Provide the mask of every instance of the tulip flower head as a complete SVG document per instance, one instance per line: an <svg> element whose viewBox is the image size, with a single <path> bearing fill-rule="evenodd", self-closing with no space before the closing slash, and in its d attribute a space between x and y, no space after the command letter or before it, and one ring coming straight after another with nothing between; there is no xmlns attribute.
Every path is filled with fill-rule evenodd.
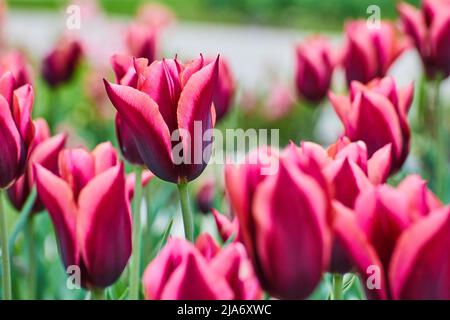
<svg viewBox="0 0 450 320"><path fill-rule="evenodd" d="M345 27L346 35L346 41L342 61L345 71L348 85L353 81L358 81L363 83L367 83L376 78L382 77L386 76L387 71L396 59L406 48L407 42L399 36L395 26L391 23L382 21L379 28L368 28L366 21L360 20L347 23Z"/></svg>
<svg viewBox="0 0 450 320"><path fill-rule="evenodd" d="M352 82L350 89L350 93L348 97L335 95L331 92L329 95L331 102L345 129L345 135L352 141L364 141L367 147L369 158L378 150L391 143L391 173L396 172L403 164L409 152L410 134L410 130L407 118L408 111L412 103L413 93L413 84L409 85L399 90L392 78L387 77L379 80L374 80L366 86L358 82Z"/></svg>
<svg viewBox="0 0 450 320"><path fill-rule="evenodd" d="M26 84L16 88L15 80L11 72L7 72L0 76L0 127L2 128L0 136L0 141L3 149L0 155L0 188L6 188L19 178L24 173L29 155L31 145L34 138L35 132L34 126L31 118L34 96L32 85Z"/></svg>
<svg viewBox="0 0 450 320"><path fill-rule="evenodd" d="M76 266L80 269L81 285L88 289L107 287L116 281L124 269L131 253L131 216L123 164L118 162L115 151L110 143L99 144L91 154L83 149L73 149L63 150L59 156L59 175L53 173L39 164L34 164L34 172L39 196L49 213L53 223L58 241L59 250L65 267Z"/></svg>
<svg viewBox="0 0 450 320"><path fill-rule="evenodd" d="M450 2L445 0L423 0L421 11L406 3L399 3L398 9L404 31L409 35L420 54L428 77L433 78L439 71L446 78L450 73L449 53L450 37Z"/></svg>
<svg viewBox="0 0 450 320"><path fill-rule="evenodd" d="M0 57L0 75L10 70L15 80L15 87L17 88L26 84L32 84L30 67L25 57L21 52L17 51L12 51L6 54L5 54Z"/></svg>
<svg viewBox="0 0 450 320"><path fill-rule="evenodd" d="M146 24L135 23L130 25L127 31L126 38L126 43L130 54L137 58L145 58L151 63L156 59L157 51L158 29Z"/></svg>
<svg viewBox="0 0 450 320"><path fill-rule="evenodd" d="M120 116L131 131L141 158L146 165L155 175L164 180L174 183L193 180L199 176L206 166L210 156L212 139L204 136L215 125L215 112L213 104L213 96L218 75L219 58L210 64L206 64L202 56L183 66L177 59L157 61L148 66L140 60L136 60L135 67L138 81L136 87L122 84L113 84L105 81L106 90L111 101Z"/></svg>
<svg viewBox="0 0 450 320"><path fill-rule="evenodd" d="M35 180L33 174L33 163L39 164L56 175L58 171L58 154L64 147L67 136L64 134L59 134L52 137L50 135L50 130L47 123L44 119L40 118L34 121L35 132L35 136L30 148L30 155L27 168L24 173L7 191L8 197L15 208L20 211L23 207L30 194L32 189L35 184ZM37 198L33 206L32 211L37 212L43 210L44 206L39 198Z"/></svg>

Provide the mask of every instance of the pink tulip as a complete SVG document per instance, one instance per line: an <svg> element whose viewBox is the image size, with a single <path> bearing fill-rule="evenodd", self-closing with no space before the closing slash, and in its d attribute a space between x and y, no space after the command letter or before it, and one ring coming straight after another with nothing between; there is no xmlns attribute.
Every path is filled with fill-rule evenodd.
<svg viewBox="0 0 450 320"><path fill-rule="evenodd" d="M395 299L428 299L450 300L450 270L449 266L450 256L448 248L450 244L450 211L449 207L445 207L432 212L426 217L420 220L402 234L394 251L392 256L392 260L389 271L389 278L391 285L392 297Z"/></svg>
<svg viewBox="0 0 450 320"><path fill-rule="evenodd" d="M198 177L204 169L209 159L211 142L201 134L214 127L215 120L214 109L212 102L218 71L218 59L213 63L206 65L201 57L184 66L175 59L156 61L147 67L143 64L135 63L138 79L137 88L125 85L113 84L105 81L105 86L109 97L121 117L132 132L141 158L147 166L155 175L164 180L175 183L192 180ZM179 141L172 141L171 137L176 137L178 132Z"/></svg>
<svg viewBox="0 0 450 320"><path fill-rule="evenodd" d="M129 53L133 56L137 58L146 58L150 63L156 60L157 52L158 33L158 29L152 27L144 24L135 23L130 25L127 31L126 38L126 42L128 49Z"/></svg>
<svg viewBox="0 0 450 320"><path fill-rule="evenodd" d="M345 135L352 141L363 140L367 146L369 158L377 151L388 144L391 144L391 173L395 172L402 166L409 152L410 130L407 118L407 114L411 105L413 96L413 84L401 89L397 89L395 82L392 78L384 78L380 80L375 80L366 86L358 82L352 82L349 96L337 96L332 93L328 94L334 108L345 128Z"/></svg>
<svg viewBox="0 0 450 320"><path fill-rule="evenodd" d="M2 148L0 159L0 188L6 188L10 185L24 173L26 166L32 142L34 138L34 127L31 116L34 97L33 88L28 83L16 89L14 77L9 71L0 76L0 127L2 128L0 136L0 141Z"/></svg>
<svg viewBox="0 0 450 320"><path fill-rule="evenodd" d="M60 38L53 50L45 57L42 63L42 76L49 86L54 87L58 86L70 81L80 61L82 54L82 48L80 42L72 37L65 36Z"/></svg>
<svg viewBox="0 0 450 320"><path fill-rule="evenodd" d="M214 92L213 101L216 113L216 121L221 120L228 112L232 106L235 89L236 87L234 77L232 73L231 68L228 62L223 58L221 58L219 64L219 71L215 90ZM215 60L211 58L206 59L206 63L210 63Z"/></svg>
<svg viewBox="0 0 450 320"><path fill-rule="evenodd" d="M138 22L151 26L151 27L160 29L169 26L175 22L176 18L173 12L166 6L161 3L146 3L140 6L138 11L137 18Z"/></svg>
<svg viewBox="0 0 450 320"><path fill-rule="evenodd" d="M275 121L281 119L289 114L295 105L296 103L294 90L288 86L282 83L278 83L271 86L271 87L265 102L264 109L264 115L267 120L271 121Z"/></svg>
<svg viewBox="0 0 450 320"><path fill-rule="evenodd" d="M0 57L0 75L10 70L15 80L15 89L26 84L32 84L31 77L31 73L30 66L25 57L21 52L17 51L12 51Z"/></svg>
<svg viewBox="0 0 450 320"><path fill-rule="evenodd" d="M296 85L299 96L313 102L321 101L326 96L329 89L333 72L336 62L332 54L332 48L326 39L321 37L313 37L308 39L296 48Z"/></svg>
<svg viewBox="0 0 450 320"><path fill-rule="evenodd" d="M35 131L35 136L30 148L30 154L28 167L25 172L7 191L8 196L12 204L17 210L21 210L29 196L34 185L35 181L33 174L33 164L39 164L51 172L56 174L58 170L58 154L64 147L67 136L64 134L59 134L52 137L50 135L50 130L47 123L44 119L39 118L34 121ZM40 199L37 198L32 208L33 212L43 211L44 207Z"/></svg>
<svg viewBox="0 0 450 320"><path fill-rule="evenodd" d="M399 55L403 52L406 47L406 43L403 39L399 37L396 29L392 23L382 21L379 28L368 28L366 21L360 20L347 23L345 27L346 35L346 42L343 55L343 65L345 69L346 77L348 84L355 80L363 83L367 83L376 78L382 77L386 76L387 71Z"/></svg>
<svg viewBox="0 0 450 320"><path fill-rule="evenodd" d="M237 218L235 217L231 220L227 217L216 210L212 208L212 211L219 234L223 242L227 242L230 238L232 236L234 236L235 241L241 241L241 238L239 234L239 227Z"/></svg>
<svg viewBox="0 0 450 320"><path fill-rule="evenodd" d="M279 161L279 169L275 174L266 176L261 175L262 162L250 160L270 156L270 151L257 150L256 153L250 154L245 164L238 167L227 166L225 175L226 185L232 207L238 218L243 242L251 258L262 287L274 297L288 299L302 299L309 296L320 281L323 272L328 264L330 244L328 225L330 217L330 196L327 184L318 164L313 157L300 153L291 146L275 161Z"/></svg>
<svg viewBox="0 0 450 320"><path fill-rule="evenodd" d="M423 0L421 11L406 3L399 3L398 8L404 31L410 36L421 57L428 76L432 79L438 71L446 78L450 73L449 53L450 37L450 3L445 0Z"/></svg>
<svg viewBox="0 0 450 320"><path fill-rule="evenodd" d="M73 265L79 266L81 273L81 283L84 288L105 288L116 281L124 269L131 253L131 216L127 194L123 164L118 162L117 156L110 143L104 143L97 146L92 153L79 149L63 150L59 156L59 176L51 172L38 164L34 164L34 172L39 196L46 207L53 222L63 262L66 268Z"/></svg>

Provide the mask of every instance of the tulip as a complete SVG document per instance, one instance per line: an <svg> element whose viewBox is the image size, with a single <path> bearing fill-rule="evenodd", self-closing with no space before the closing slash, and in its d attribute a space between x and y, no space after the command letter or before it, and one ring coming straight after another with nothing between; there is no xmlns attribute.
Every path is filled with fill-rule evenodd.
<svg viewBox="0 0 450 320"><path fill-rule="evenodd" d="M25 57L21 52L17 51L13 51L3 55L0 59L0 75L10 70L15 80L15 88L21 87L26 84L31 84L31 74L30 67Z"/></svg>
<svg viewBox="0 0 450 320"><path fill-rule="evenodd" d="M406 47L406 43L404 39L399 37L393 24L388 22L381 22L379 28L368 28L366 21L360 20L347 23L345 27L346 39L342 62L345 69L346 78L349 85L353 81L358 81L363 83L367 83L376 78L382 77L386 76L387 71L399 55L403 52Z"/></svg>
<svg viewBox="0 0 450 320"><path fill-rule="evenodd" d="M322 100L326 95L330 86L332 76L336 61L332 54L332 49L327 40L321 37L313 37L308 39L303 43L297 46L296 51L296 71L295 78L298 95L309 101L318 102Z"/></svg>
<svg viewBox="0 0 450 320"><path fill-rule="evenodd" d="M7 191L8 197L15 208L20 211L28 198L35 183L33 173L33 163L39 164L56 175L58 171L58 154L63 149L67 136L64 134L59 134L52 137L50 135L50 130L47 123L44 119L40 118L34 121L35 131L35 136L30 148L29 165L25 172ZM32 212L38 212L44 209L44 207L40 199L36 199L32 208Z"/></svg>
<svg viewBox="0 0 450 320"><path fill-rule="evenodd" d="M402 89L397 89L395 82L392 78L387 77L380 80L375 80L366 86L358 82L352 82L349 97L339 96L330 93L329 96L331 102L345 129L345 135L352 141L356 141L360 140L364 141L367 147L369 157L371 157L380 149L388 144L391 144L391 174L399 170L406 159L409 151L410 134L410 130L407 118L407 114L411 105L413 96L413 88L412 84Z"/></svg>
<svg viewBox="0 0 450 320"><path fill-rule="evenodd" d="M406 3L399 3L398 8L404 32L409 35L420 54L427 74L429 78L434 78L437 72L441 72L444 78L450 74L450 64L448 58L448 49L450 41L450 34L449 30L450 18L450 5L448 1L442 0L423 0L421 11Z"/></svg>
<svg viewBox="0 0 450 320"><path fill-rule="evenodd" d="M151 64L156 58L157 52L157 48L158 30L150 26L144 24L134 23L129 26L126 36L126 43L130 54L135 57L140 58L146 58Z"/></svg>
<svg viewBox="0 0 450 320"><path fill-rule="evenodd" d="M272 86L268 94L264 107L264 114L266 119L270 121L275 121L284 117L292 110L295 105L295 95L293 91L290 87L285 85L281 83L279 83Z"/></svg>
<svg viewBox="0 0 450 320"><path fill-rule="evenodd" d="M24 172L26 167L32 141L33 141L35 132L31 116L34 96L32 87L28 83L16 89L14 77L9 71L0 76L0 129L1 127L0 139L2 150L0 157L0 189L4 189L8 187L20 177ZM3 295L5 300L11 299L11 281L6 220L3 203L0 203L0 240L2 253L3 287Z"/></svg>
<svg viewBox="0 0 450 320"><path fill-rule="evenodd" d="M170 239L158 256L149 264L144 273L143 278L144 291L146 299L163 300L214 300L218 299L227 300L233 299L238 300L253 300L262 298L262 292L252 269L244 248L242 244L236 243L231 244L221 250L209 234L201 234L195 246L183 239Z"/></svg>
<svg viewBox="0 0 450 320"><path fill-rule="evenodd" d="M117 280L126 266L131 253L131 217L124 173L123 164L118 162L116 154L110 143L104 143L97 146L92 153L79 149L63 150L59 156L59 176L53 173L38 164L34 164L34 173L36 181L38 194L49 213L54 226L62 259L66 268L74 265L80 267L81 285L85 288L95 290L109 286Z"/></svg>
<svg viewBox="0 0 450 320"><path fill-rule="evenodd" d="M79 63L82 53L82 48L80 42L75 39L68 37L62 37L58 42L55 47L44 59L42 63L42 74L44 79L50 87L56 87L70 81Z"/></svg>
<svg viewBox="0 0 450 320"><path fill-rule="evenodd" d="M149 25L152 27L160 29L169 26L175 22L175 16L173 12L166 6L161 3L145 3L139 7L137 17L138 22Z"/></svg>
<svg viewBox="0 0 450 320"><path fill-rule="evenodd" d="M446 300L450 299L450 274L449 261L450 257L448 248L450 244L450 211L449 207L444 207L431 212L428 216L420 220L402 234L392 255L392 260L389 271L389 278L391 285L392 295L394 299L424 299L429 300L433 299Z"/></svg>
<svg viewBox="0 0 450 320"><path fill-rule="evenodd" d="M215 194L215 186L214 181L205 181L207 182L203 183L197 193L196 198L196 206L199 211L204 214L210 213L213 206Z"/></svg>
<svg viewBox="0 0 450 320"><path fill-rule="evenodd" d="M309 296L320 281L323 272L328 263L330 248L330 236L328 228L331 203L328 185L317 163L313 157L298 152L291 145L279 158L272 161L279 161L279 168L275 174L265 176L261 174L261 161L254 161L255 157L260 160L262 156L270 156L270 152L258 150L256 154L250 154L245 164L238 167L228 166L224 175L231 205L239 220L240 230L243 242L252 260L257 275L263 288L275 297L286 299L302 299Z"/></svg>
<svg viewBox="0 0 450 320"><path fill-rule="evenodd" d="M213 97L213 101L216 113L216 121L221 120L229 111L232 105L235 91L236 87L234 78L231 69L228 62L222 57L219 62L219 69L217 81L216 86ZM206 63L210 63L215 60L211 58L206 59Z"/></svg>
<svg viewBox="0 0 450 320"><path fill-rule="evenodd" d="M212 211L217 228L219 234L223 242L227 242L233 235L235 241L241 241L241 239L239 233L239 227L237 218L235 217L231 220L227 217L216 210L212 208Z"/></svg>

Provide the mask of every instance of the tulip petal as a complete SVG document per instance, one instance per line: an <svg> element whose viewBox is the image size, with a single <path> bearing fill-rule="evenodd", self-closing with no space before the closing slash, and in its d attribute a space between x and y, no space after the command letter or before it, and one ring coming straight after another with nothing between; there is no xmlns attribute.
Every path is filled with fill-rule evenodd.
<svg viewBox="0 0 450 320"><path fill-rule="evenodd" d="M414 41L416 47L420 50L422 49L424 40L426 27L424 19L420 11L413 6L404 2L403 2L398 5L398 9L403 26L405 32L410 36L411 36Z"/></svg>
<svg viewBox="0 0 450 320"><path fill-rule="evenodd" d="M82 259L94 287L107 287L116 281L126 266L132 249L131 236L131 214L125 191L125 179L122 163L105 171L91 180L81 192L79 198L79 212L77 223L77 231Z"/></svg>
<svg viewBox="0 0 450 320"><path fill-rule="evenodd" d="M368 161L368 177L372 184L380 184L385 182L389 176L391 168L391 144L387 144L387 145L375 152L372 156Z"/></svg>
<svg viewBox="0 0 450 320"><path fill-rule="evenodd" d="M105 142L96 146L96 147L91 153L94 159L95 165L95 176L117 165L118 161L117 153L111 143L112 142Z"/></svg>
<svg viewBox="0 0 450 320"><path fill-rule="evenodd" d="M85 186L95 175L95 165L93 156L89 152L81 148L76 149L67 149L60 152L58 162L59 174L69 185L73 191L75 199L77 199L80 192Z"/></svg>

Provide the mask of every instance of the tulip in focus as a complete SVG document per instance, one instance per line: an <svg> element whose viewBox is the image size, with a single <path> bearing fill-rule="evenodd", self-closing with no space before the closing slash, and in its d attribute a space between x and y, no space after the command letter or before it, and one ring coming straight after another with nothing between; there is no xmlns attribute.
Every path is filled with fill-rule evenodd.
<svg viewBox="0 0 450 320"><path fill-rule="evenodd" d="M137 146L141 158L150 170L161 179L174 183L193 180L199 176L205 168L210 155L207 151L212 141L204 140L203 133L214 127L215 119L214 107L212 102L218 73L219 60L209 64L204 63L203 57L200 57L183 66L177 59L157 61L148 66L136 63L138 80L136 88L129 85L108 83L105 79L105 86L109 97L121 118L131 131ZM194 123L198 130L194 132ZM177 139L173 140L174 134Z"/></svg>
<svg viewBox="0 0 450 320"><path fill-rule="evenodd" d="M367 83L376 78L382 77L386 76L387 71L399 55L403 52L406 47L406 41L399 36L393 23L382 21L379 28L369 28L364 20L348 22L345 27L346 37L346 41L342 61L345 71L348 85L353 81L358 81L363 83Z"/></svg>
<svg viewBox="0 0 450 320"><path fill-rule="evenodd" d="M39 164L51 172L57 175L58 167L58 154L64 147L67 136L64 134L59 134L52 137L50 135L50 130L47 123L44 119L40 118L34 121L35 132L35 136L30 148L30 155L28 165L28 167L25 172L7 191L8 197L15 208L19 211L22 209L31 192L35 182L33 174L33 163ZM38 212L44 209L44 207L40 199L37 198L32 208L33 212Z"/></svg>
<svg viewBox="0 0 450 320"><path fill-rule="evenodd" d="M408 122L407 115L413 99L413 84L409 85L401 89L398 89L395 82L392 78L387 77L382 79L372 81L368 85L364 85L358 82L352 82L349 96L338 96L331 93L329 95L331 102L345 129L345 135L352 141L364 141L367 147L369 158L377 151L388 144L391 144L391 173L398 171L403 164L409 152L410 136L410 130Z"/></svg>
<svg viewBox="0 0 450 320"><path fill-rule="evenodd" d="M450 43L450 2L445 0L423 0L421 11L406 3L399 3L398 9L403 28L406 34L410 36L422 59L428 77L434 78L437 72L441 72L444 78L450 74L449 49Z"/></svg>
<svg viewBox="0 0 450 320"><path fill-rule="evenodd" d="M269 150L259 149L250 153L245 163L238 167L227 166L225 174L226 186L232 208L239 219L240 233L244 244L251 258L262 287L274 297L284 299L305 299L312 293L320 281L329 259L331 239L328 225L331 212L331 203L329 187L316 160L309 155L300 153L292 145L278 157ZM279 161L279 169L275 174L265 176L261 174L262 163L253 160L273 154L273 161Z"/></svg>
<svg viewBox="0 0 450 320"><path fill-rule="evenodd" d="M319 102L326 96L329 89L333 72L336 62L332 54L332 49L327 40L321 37L313 37L306 40L296 48L296 73L295 78L298 95L307 100L313 102Z"/></svg>
<svg viewBox="0 0 450 320"><path fill-rule="evenodd" d="M110 143L99 144L91 154L83 149L73 149L63 150L59 156L59 175L55 174L38 164L33 167L39 196L49 213L53 223L58 241L60 253L65 267L76 265L81 269L81 285L87 289L105 288L111 285L119 278L127 263L131 253L132 238L131 233L131 217L125 177L122 163L118 162L115 151Z"/></svg>
<svg viewBox="0 0 450 320"><path fill-rule="evenodd" d="M44 79L50 87L56 87L70 81L81 59L82 53L82 47L79 41L69 36L62 36L57 43L51 52L46 56L42 62L42 74Z"/></svg>

